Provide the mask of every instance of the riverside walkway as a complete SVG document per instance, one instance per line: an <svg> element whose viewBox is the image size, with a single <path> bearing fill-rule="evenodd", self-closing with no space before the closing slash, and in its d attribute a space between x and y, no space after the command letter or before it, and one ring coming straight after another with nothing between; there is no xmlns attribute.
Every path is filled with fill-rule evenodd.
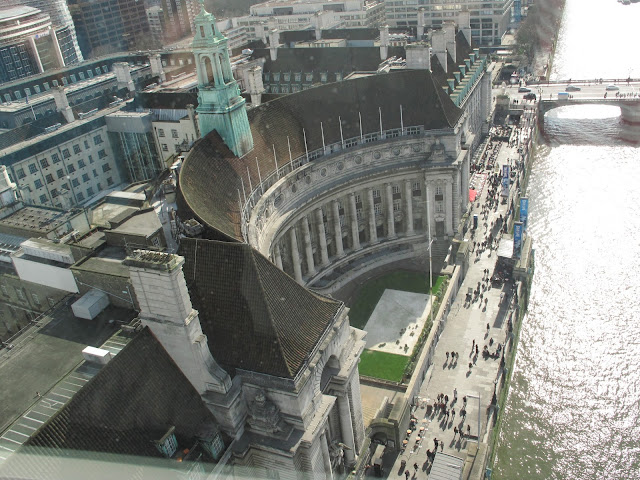
<svg viewBox="0 0 640 480"><path fill-rule="evenodd" d="M460 478L456 476L440 477L443 468L461 471L464 479L484 479L488 440L487 425L494 411L492 400L499 391L501 384L501 353L513 346L504 347L510 316L516 322L515 306L517 302L513 292L513 283L506 283L499 287L492 287L486 273L493 274L497 258L496 249L476 247L470 254L470 266L454 303L436 347L431 366L420 388L419 398L414 412L415 428L407 431L404 448L396 455L390 451L384 459L386 477L395 479L406 475L416 479L435 478ZM499 173L503 165L508 163L515 170L519 164L518 177L511 185L510 199L514 197L523 175L522 148L527 142L535 121L533 108L522 117L521 128L513 128L508 141L501 141L494 163L490 169L483 168L476 174L489 177ZM486 216L482 214L483 206L489 204L490 181L485 181L474 203L472 213L480 215L474 239L468 231L466 238L472 246L474 241L482 243L491 231L491 226L495 221L494 238L498 235L500 215L505 219L511 206L511 199L504 204L497 200L496 208L486 209ZM477 289L479 284L483 295L474 301L466 302L467 291ZM440 394L447 395L448 401L445 408L434 406ZM429 457L434 451L434 439L438 440L437 455L433 461ZM492 355L484 356L483 351L485 344ZM498 184L494 199L499 197L501 188ZM502 351L497 355L497 345L502 345ZM460 415L464 406L467 416ZM456 429L462 430L463 435L456 434ZM450 352L457 352L454 359ZM493 140L494 152L497 141Z"/></svg>

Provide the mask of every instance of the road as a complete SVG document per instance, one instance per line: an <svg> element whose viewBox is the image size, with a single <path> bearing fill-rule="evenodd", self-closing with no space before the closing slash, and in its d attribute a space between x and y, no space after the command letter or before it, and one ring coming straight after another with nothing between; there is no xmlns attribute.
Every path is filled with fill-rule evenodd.
<svg viewBox="0 0 640 480"><path fill-rule="evenodd" d="M568 93L576 99L584 99L603 98L605 93L607 93L607 98L616 98L616 92L620 95L630 95L640 99L640 82L635 82L628 84L625 81L615 84L619 87L619 91L606 91L606 84L583 83L573 84L570 85L580 87L580 91L569 91ZM559 92L565 92L568 84L563 85L545 84L536 85L534 84L527 87L540 98L545 99L556 99ZM518 92L518 85L493 88L494 95L507 94L512 100L517 99L523 100L525 92Z"/></svg>

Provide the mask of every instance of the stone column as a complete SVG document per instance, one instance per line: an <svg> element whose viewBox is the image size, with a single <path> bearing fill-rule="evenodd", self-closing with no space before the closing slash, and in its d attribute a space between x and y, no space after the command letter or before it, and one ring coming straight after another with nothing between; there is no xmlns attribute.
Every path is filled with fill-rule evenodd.
<svg viewBox="0 0 640 480"><path fill-rule="evenodd" d="M311 241L310 231L308 218L305 216L302 221L303 231L303 238L305 249L307 265L307 272L309 276L313 276L316 272L314 264L313 252L312 248Z"/></svg>
<svg viewBox="0 0 640 480"><path fill-rule="evenodd" d="M445 231L446 235L453 235L453 192L452 194L453 186L453 179L448 179L445 184L445 196L444 194L445 203L444 201L445 207L444 206L445 214Z"/></svg>
<svg viewBox="0 0 640 480"><path fill-rule="evenodd" d="M274 247L273 254L276 266L281 270L283 269L282 264L282 260L280 248L277 242Z"/></svg>
<svg viewBox="0 0 640 480"><path fill-rule="evenodd" d="M350 209L351 221L351 227L353 242L353 250L356 251L361 249L359 233L356 202L354 193L350 193L349 196Z"/></svg>
<svg viewBox="0 0 640 480"><path fill-rule="evenodd" d="M393 201L393 197L392 186L390 183L386 183L385 186L386 193L387 213L387 238L392 239L396 237L394 220Z"/></svg>
<svg viewBox="0 0 640 480"><path fill-rule="evenodd" d="M413 224L412 193L412 189L411 180L404 180L405 192L406 208L405 212L406 216L406 234L411 236L414 232Z"/></svg>
<svg viewBox="0 0 640 480"><path fill-rule="evenodd" d="M291 253L292 261L294 269L294 275L297 282L301 284L303 283L302 278L302 273L300 261L297 241L297 237L295 229L295 226L292 226L289 231L291 247Z"/></svg>
<svg viewBox="0 0 640 480"><path fill-rule="evenodd" d="M453 228L452 235L456 233L460 221L461 211L461 199L460 197L462 193L461 190L461 173L458 168L455 173L455 178L453 186ZM467 197L468 199L468 192Z"/></svg>
<svg viewBox="0 0 640 480"><path fill-rule="evenodd" d="M333 477L331 461L330 453L328 448L327 433L325 428L322 433L320 437L321 447L324 467L325 469L325 475L327 479L332 479Z"/></svg>
<svg viewBox="0 0 640 480"><path fill-rule="evenodd" d="M329 263L328 259L328 255L326 237L326 233L324 225L322 209L318 208L316 211L317 224L318 232L319 246L320 244L321 261L322 267Z"/></svg>
<svg viewBox="0 0 640 480"><path fill-rule="evenodd" d="M350 467L355 462L355 446L353 429L351 419L351 414L350 403L346 392L339 392L337 399L343 443L351 449L344 449L345 462L347 467Z"/></svg>
<svg viewBox="0 0 640 480"><path fill-rule="evenodd" d="M374 244L378 242L377 236L376 223L373 192L373 190L371 187L367 189L367 199L369 210L369 217L370 243Z"/></svg>
<svg viewBox="0 0 640 480"><path fill-rule="evenodd" d="M342 238L342 229L340 224L339 211L339 205L337 200L332 200L332 214L334 223L334 227L336 246L336 256L340 257L344 256L344 250Z"/></svg>
<svg viewBox="0 0 640 480"><path fill-rule="evenodd" d="M365 439L365 432L362 414L362 409L360 387L359 376L356 369L349 383L350 403L354 428L354 438L356 447L356 452L360 451Z"/></svg>

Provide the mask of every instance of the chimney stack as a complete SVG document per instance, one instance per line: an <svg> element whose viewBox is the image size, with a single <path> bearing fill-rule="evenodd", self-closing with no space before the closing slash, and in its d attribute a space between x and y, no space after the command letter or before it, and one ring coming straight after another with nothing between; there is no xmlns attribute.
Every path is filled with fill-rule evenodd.
<svg viewBox="0 0 640 480"><path fill-rule="evenodd" d="M264 88L262 74L262 66L255 66L250 68L248 72L247 85L248 83L247 93L249 93L251 97L251 104L254 106L259 106L261 103L261 96L264 92Z"/></svg>
<svg viewBox="0 0 640 480"><path fill-rule="evenodd" d="M63 114L65 119L68 123L72 123L75 119L73 112L69 104L65 89L62 85L57 87L53 87L50 91L52 94L56 105L56 109Z"/></svg>
<svg viewBox="0 0 640 480"><path fill-rule="evenodd" d="M441 65L446 74L447 71L447 58L446 49L445 32L441 29L432 32L431 39L433 51Z"/></svg>
<svg viewBox="0 0 640 480"><path fill-rule="evenodd" d="M130 68L129 64L125 62L117 62L113 64L113 70L116 76L117 83L119 89L126 88L131 92L135 91L135 86L132 80Z"/></svg>
<svg viewBox="0 0 640 480"><path fill-rule="evenodd" d="M424 8L421 7L418 12L417 29L417 40L418 42L422 40L424 35L425 17L425 12Z"/></svg>
<svg viewBox="0 0 640 480"><path fill-rule="evenodd" d="M277 49L280 45L280 35L278 30L274 28L270 30L269 35L269 41L270 55L271 61L277 61Z"/></svg>
<svg viewBox="0 0 640 480"><path fill-rule="evenodd" d="M384 62L388 57L388 50L390 41L389 34L389 25L385 25L380 28L380 57Z"/></svg>

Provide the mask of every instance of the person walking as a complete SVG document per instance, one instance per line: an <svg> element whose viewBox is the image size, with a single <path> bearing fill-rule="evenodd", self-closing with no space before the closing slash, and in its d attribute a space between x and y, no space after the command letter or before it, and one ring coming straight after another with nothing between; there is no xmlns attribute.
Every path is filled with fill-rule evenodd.
<svg viewBox="0 0 640 480"><path fill-rule="evenodd" d="M454 396L453 401L456 402L457 400L457 390L458 389L454 388L453 393Z"/></svg>
<svg viewBox="0 0 640 480"><path fill-rule="evenodd" d="M404 471L406 480L409 480L410 473L408 469Z"/></svg>

